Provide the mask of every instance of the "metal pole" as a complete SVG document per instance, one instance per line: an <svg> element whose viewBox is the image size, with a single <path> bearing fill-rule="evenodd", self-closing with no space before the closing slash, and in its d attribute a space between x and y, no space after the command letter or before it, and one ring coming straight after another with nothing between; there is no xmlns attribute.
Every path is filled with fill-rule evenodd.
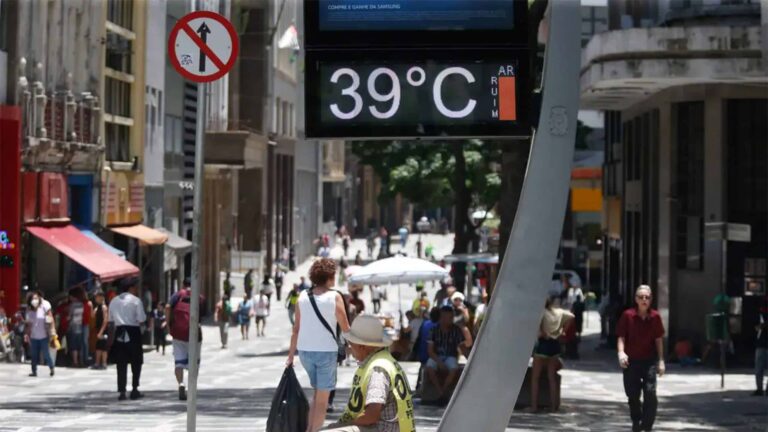
<svg viewBox="0 0 768 432"><path fill-rule="evenodd" d="M565 215L574 145L579 96L580 41L579 1L549 1L549 38L546 48L544 83L541 114L533 142L519 205L505 255L487 312L466 367L438 428L438 432L503 431L507 426L526 373L531 351L540 322ZM508 304L519 304L524 306L511 315L506 309ZM483 410L471 409L480 398L484 403Z"/></svg>
<svg viewBox="0 0 768 432"><path fill-rule="evenodd" d="M205 87L204 83L198 83L197 88L194 180L193 203L193 214L191 288L189 340L188 398L187 405L187 432L196 432L197 385L200 351L198 323L200 315L199 302L201 288L200 271L201 264L202 222L203 213L202 208L203 203L204 159L205 97ZM198 5L196 0L190 0L191 11L202 9L202 5Z"/></svg>
<svg viewBox="0 0 768 432"><path fill-rule="evenodd" d="M721 383L721 389L724 388L724 382L726 363L726 356L727 342L724 340L720 340L720 361Z"/></svg>
<svg viewBox="0 0 768 432"><path fill-rule="evenodd" d="M192 268L189 337L189 361L187 415L187 432L194 432L196 428L197 377L198 379L200 348L198 331L199 315L199 301L201 289L200 270L201 265L202 221L204 161L205 93L205 84L199 83L197 87L196 137L195 152L193 215Z"/></svg>
<svg viewBox="0 0 768 432"><path fill-rule="evenodd" d="M723 228L723 238L721 242L721 258L722 262L721 283L722 294L727 294L727 247L728 243L727 236L727 223ZM728 342L724 339L720 341L720 354L721 388L724 388L724 381L726 366L726 355L725 351ZM728 311L723 311L725 328L728 329L728 320L729 316ZM728 336L724 334L723 337Z"/></svg>

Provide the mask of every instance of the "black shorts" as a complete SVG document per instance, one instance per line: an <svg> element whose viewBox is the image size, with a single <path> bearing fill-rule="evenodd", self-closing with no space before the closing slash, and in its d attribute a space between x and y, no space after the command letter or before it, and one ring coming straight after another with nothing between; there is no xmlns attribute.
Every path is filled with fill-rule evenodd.
<svg viewBox="0 0 768 432"><path fill-rule="evenodd" d="M255 318L255 322L259 323L260 322L266 322L266 316L258 316L258 314Z"/></svg>
<svg viewBox="0 0 768 432"><path fill-rule="evenodd" d="M108 339L104 338L102 338L96 340L95 349L99 351L107 351L108 345Z"/></svg>
<svg viewBox="0 0 768 432"><path fill-rule="evenodd" d="M546 338L539 338L534 352L534 356L547 358L556 357L561 354L561 347L559 341L554 339Z"/></svg>

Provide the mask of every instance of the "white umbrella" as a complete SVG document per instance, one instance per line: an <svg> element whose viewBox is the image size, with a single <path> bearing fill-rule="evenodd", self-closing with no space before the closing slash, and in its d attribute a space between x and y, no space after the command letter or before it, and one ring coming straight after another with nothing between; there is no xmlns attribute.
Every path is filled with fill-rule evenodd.
<svg viewBox="0 0 768 432"><path fill-rule="evenodd" d="M393 257L375 261L359 269L352 274L349 279L349 283L368 285L395 284L410 284L425 281L440 280L448 276L449 272L445 269L429 261L421 259L399 256Z"/></svg>
<svg viewBox="0 0 768 432"><path fill-rule="evenodd" d="M398 297L400 316L400 323L402 326L402 307L400 293L400 284L410 284L422 281L441 280L448 276L449 272L442 267L426 260L401 256L396 256L372 262L356 271L349 279L350 284L371 285L398 284Z"/></svg>
<svg viewBox="0 0 768 432"><path fill-rule="evenodd" d="M354 274L364 267L357 265L353 265L348 267L347 267L345 271L345 275L348 279Z"/></svg>

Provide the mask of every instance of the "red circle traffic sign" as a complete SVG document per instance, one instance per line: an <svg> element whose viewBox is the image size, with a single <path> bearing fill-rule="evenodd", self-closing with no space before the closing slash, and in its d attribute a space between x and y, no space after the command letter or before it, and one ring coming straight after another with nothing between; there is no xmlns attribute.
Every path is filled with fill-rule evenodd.
<svg viewBox="0 0 768 432"><path fill-rule="evenodd" d="M224 17L216 13L208 11L197 11L186 15L179 20L171 31L168 42L168 51L171 63L176 70L188 80L200 83L212 82L219 79L228 73L235 64L239 48L239 43L236 31L232 24ZM182 53L178 52L181 45L180 38L189 38L198 52L198 61L189 53ZM213 26L218 30L212 33L205 20L197 30L190 24L193 20L209 19L218 24ZM208 36L214 39L219 47L229 48L229 57L224 59L222 57L223 52L216 53L216 46L210 47L207 41ZM206 75L205 70L208 66L209 61L217 71ZM220 31L219 25L226 31ZM187 40L184 45L190 46Z"/></svg>

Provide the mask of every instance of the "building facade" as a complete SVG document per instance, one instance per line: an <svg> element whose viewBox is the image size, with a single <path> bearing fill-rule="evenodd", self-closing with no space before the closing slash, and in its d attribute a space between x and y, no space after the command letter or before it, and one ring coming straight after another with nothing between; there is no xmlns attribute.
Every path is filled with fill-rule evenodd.
<svg viewBox="0 0 768 432"><path fill-rule="evenodd" d="M761 4L754 1L664 1L659 2L609 1L609 31L592 38L582 55L581 94L582 107L606 110L604 182L603 191L605 197L604 282L612 297L629 306L636 286L646 282L655 289L655 299L667 326L670 343L685 337L702 349L706 344L706 315L714 312L713 299L723 292L732 298L731 330L738 355L751 355L758 306L765 294L766 260L768 253L768 180L766 176L768 137L768 82L760 29ZM749 242L728 242L724 245L713 230L717 223L746 224L752 229Z"/></svg>

